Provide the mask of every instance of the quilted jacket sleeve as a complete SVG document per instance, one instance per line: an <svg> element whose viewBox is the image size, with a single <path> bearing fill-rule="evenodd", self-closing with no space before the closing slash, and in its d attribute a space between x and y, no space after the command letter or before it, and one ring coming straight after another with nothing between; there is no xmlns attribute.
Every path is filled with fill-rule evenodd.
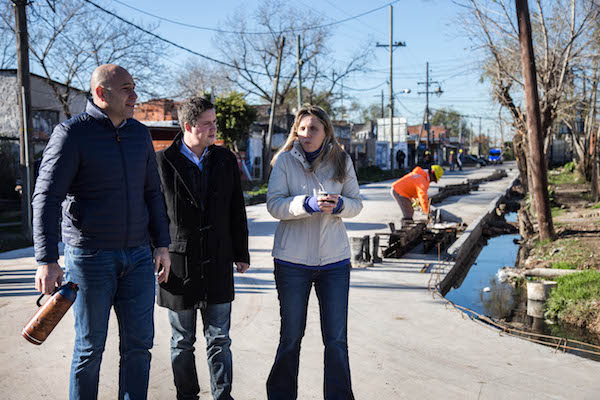
<svg viewBox="0 0 600 400"><path fill-rule="evenodd" d="M161 183L158 171L156 157L150 136L148 133L148 153L145 182L144 191L144 198L149 211L150 220L149 221L149 229L153 247L167 247L171 242L169 234L168 220L165 202L160 184Z"/></svg>
<svg viewBox="0 0 600 400"><path fill-rule="evenodd" d="M44 151L39 173L36 183L32 202L33 212L33 231L35 258L39 264L44 264L57 262L59 257L58 251L59 233L59 224L61 209L61 205L78 170L79 158L79 152L73 136L65 125L59 124L55 129Z"/></svg>
<svg viewBox="0 0 600 400"><path fill-rule="evenodd" d="M347 176L341 192L341 196L343 199L343 208L335 215L344 218L349 218L357 216L361 211L363 207L362 200L356 174L350 157L347 157L347 163L346 168Z"/></svg>
<svg viewBox="0 0 600 400"><path fill-rule="evenodd" d="M298 195L294 196L290 195L290 191L288 181L288 173L287 168L293 168L290 162L285 158L284 153L277 158L270 175L267 193L267 211L275 218L281 220L286 220L306 218L312 216L304 209L304 202L307 196L305 195Z"/></svg>

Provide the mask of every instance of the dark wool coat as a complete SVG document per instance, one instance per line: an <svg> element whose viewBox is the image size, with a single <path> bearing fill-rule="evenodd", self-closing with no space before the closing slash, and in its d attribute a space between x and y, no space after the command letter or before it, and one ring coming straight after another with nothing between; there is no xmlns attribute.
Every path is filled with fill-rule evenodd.
<svg viewBox="0 0 600 400"><path fill-rule="evenodd" d="M169 247L172 264L168 282L160 285L158 296L158 305L174 310L192 309L201 302L212 304L230 302L234 299L233 262L249 262L247 220L238 164L235 156L227 149L209 145L204 156L202 173L199 168L180 152L182 133L180 133L169 148L157 153L158 166L169 219L169 229L172 242Z"/></svg>

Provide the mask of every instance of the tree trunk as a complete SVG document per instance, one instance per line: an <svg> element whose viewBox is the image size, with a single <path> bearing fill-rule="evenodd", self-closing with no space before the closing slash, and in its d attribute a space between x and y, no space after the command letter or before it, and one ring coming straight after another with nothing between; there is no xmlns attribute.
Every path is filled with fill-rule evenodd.
<svg viewBox="0 0 600 400"><path fill-rule="evenodd" d="M521 185L525 194L529 192L527 168L527 155L525 150L526 148L524 145L524 134L518 131L513 138L513 150L516 156L517 164L520 174Z"/></svg>
<svg viewBox="0 0 600 400"><path fill-rule="evenodd" d="M531 27L527 0L515 0L518 19L519 33L525 90L525 96L527 107L527 121L529 137L529 148L532 191L535 199L540 240L554 240L554 232L547 188L547 173L543 156L543 140L540 110L534 54L531 35Z"/></svg>
<svg viewBox="0 0 600 400"><path fill-rule="evenodd" d="M598 138L600 135L600 124L597 130L593 136L593 142L594 144L592 150L592 167L591 186L592 198L594 202L600 201L600 175L598 155Z"/></svg>

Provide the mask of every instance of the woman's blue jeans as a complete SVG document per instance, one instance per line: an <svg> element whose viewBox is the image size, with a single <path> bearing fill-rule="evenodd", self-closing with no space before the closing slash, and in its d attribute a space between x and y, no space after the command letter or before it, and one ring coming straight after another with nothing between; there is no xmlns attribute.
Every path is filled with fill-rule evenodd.
<svg viewBox="0 0 600 400"><path fill-rule="evenodd" d="M276 263L274 272L280 306L281 325L280 334L280 341L275 360L267 381L268 400L292 400L297 398L299 361L301 343L305 330L309 297L311 289L314 284L319 303L322 336L325 348L324 365L324 399L329 400L349 400L354 399L351 387L347 340L347 324L350 265L335 268L328 270L311 270L281 265Z"/></svg>
<svg viewBox="0 0 600 400"><path fill-rule="evenodd" d="M207 349L207 355L211 384L211 392L214 400L231 400L232 376L232 355L230 349L231 341L229 336L231 307L231 302L219 304L208 304L200 308ZM172 330L171 347L171 359L175 385L177 390L177 400L197 400L200 390L196 368L194 352L194 345L196 341L197 309L177 311L169 310L168 315Z"/></svg>
<svg viewBox="0 0 600 400"><path fill-rule="evenodd" d="M147 394L151 355L149 351L153 346L154 326L153 316L155 297L155 277L151 250L148 245L116 250L81 248L66 245L65 253L66 280L78 284L79 290L73 307L76 333L70 380L70 400L90 399L95 400L98 394L99 372L107 335L110 310L114 307L118 321L120 340L119 399L129 400L146 399Z"/></svg>

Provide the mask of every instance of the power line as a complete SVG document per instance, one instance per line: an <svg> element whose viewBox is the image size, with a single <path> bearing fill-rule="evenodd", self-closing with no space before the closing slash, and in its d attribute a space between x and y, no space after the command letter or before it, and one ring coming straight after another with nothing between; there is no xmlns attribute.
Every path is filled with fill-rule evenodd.
<svg viewBox="0 0 600 400"><path fill-rule="evenodd" d="M474 115L462 114L455 111L451 111L440 109L435 109L433 108L430 110L447 114L454 114L460 117L467 118L471 118L488 120L497 121L498 118L483 116L478 115Z"/></svg>
<svg viewBox="0 0 600 400"><path fill-rule="evenodd" d="M355 91L364 92L373 90L378 88L388 83L389 82L385 81L375 86L370 88L362 89L353 88L340 84L341 87L348 90Z"/></svg>
<svg viewBox="0 0 600 400"><path fill-rule="evenodd" d="M159 40L192 54L216 63L227 66L231 68L237 69L235 65L207 56L198 52L185 47L162 37L125 19L114 13L102 7L95 3L90 0L82 0L87 3L88 3L106 13L131 26L145 33L154 37ZM267 76L269 75L263 72L248 70L248 72Z"/></svg>
<svg viewBox="0 0 600 400"><path fill-rule="evenodd" d="M131 9L160 20L185 27L222 33L249 35L268 35L299 32L324 28L344 23L364 16L399 2L401 0L395 0L385 5L348 18L324 24L305 27L298 29L289 29L276 32L254 32L234 31L230 31L217 28L207 27L180 22L156 15L132 6L119 0L111 0ZM87 0L83 1L96 5Z"/></svg>

